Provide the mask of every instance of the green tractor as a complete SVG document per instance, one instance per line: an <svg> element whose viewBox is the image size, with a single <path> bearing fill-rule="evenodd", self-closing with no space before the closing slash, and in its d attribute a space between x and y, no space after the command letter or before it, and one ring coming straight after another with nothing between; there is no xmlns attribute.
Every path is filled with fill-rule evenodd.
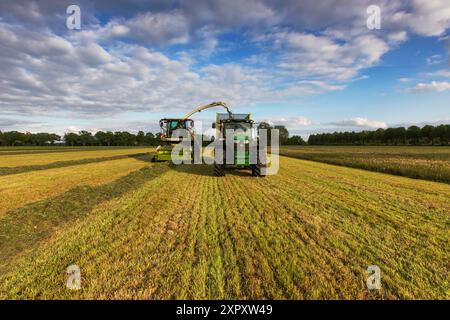
<svg viewBox="0 0 450 320"><path fill-rule="evenodd" d="M218 144L221 150L216 147L214 156L215 160L214 169L215 176L225 176L225 169L251 169L252 175L256 177L265 175L265 150L261 150L264 159L262 159L259 152L261 147L259 141L257 127L252 119L250 114L233 114L217 113L216 120L212 127L216 129L216 138L220 143ZM233 146L227 150L227 146L232 142Z"/></svg>

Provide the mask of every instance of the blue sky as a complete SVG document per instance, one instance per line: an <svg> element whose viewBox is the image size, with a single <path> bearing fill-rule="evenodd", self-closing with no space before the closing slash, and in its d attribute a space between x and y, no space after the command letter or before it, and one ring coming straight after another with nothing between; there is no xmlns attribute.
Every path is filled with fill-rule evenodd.
<svg viewBox="0 0 450 320"><path fill-rule="evenodd" d="M306 136L311 133L339 130L362 130L401 125L450 123L450 79L449 54L450 4L448 0L376 1L311 0L161 1L26 1L0 3L0 130L49 131L60 133L82 130L140 130L157 132L157 119L168 116L178 118L198 105L218 100L227 101L235 112L251 112L256 120L286 125L291 133ZM81 9L81 30L69 30L66 26L66 7L76 3ZM378 31L367 28L368 5L377 5L381 10L381 27ZM208 124L213 120L215 111L197 114L195 119Z"/></svg>

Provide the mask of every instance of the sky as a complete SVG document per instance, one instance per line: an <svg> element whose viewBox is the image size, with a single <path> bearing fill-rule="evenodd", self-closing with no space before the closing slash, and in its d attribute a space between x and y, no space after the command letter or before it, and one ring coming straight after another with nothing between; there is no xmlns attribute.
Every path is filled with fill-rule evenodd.
<svg viewBox="0 0 450 320"><path fill-rule="evenodd" d="M307 135L318 132L371 130L382 127L450 123L450 0L303 0L252 0L140 1L134 0L100 1L49 0L35 1L0 1L0 130L62 133L82 130L95 131L101 130L158 131L158 119L165 117L180 117L197 106L214 101L226 101L236 113L251 113L255 120L287 126L291 134ZM68 5L79 5L81 21L80 29L68 29ZM367 20L373 21L373 12L367 9L373 4L380 8L380 28L368 28ZM214 120L215 109L195 115L194 120L209 124Z"/></svg>

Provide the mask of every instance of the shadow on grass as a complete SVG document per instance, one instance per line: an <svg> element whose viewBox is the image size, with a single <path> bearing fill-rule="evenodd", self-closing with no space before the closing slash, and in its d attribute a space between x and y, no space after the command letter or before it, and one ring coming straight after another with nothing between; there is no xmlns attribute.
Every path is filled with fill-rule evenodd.
<svg viewBox="0 0 450 320"><path fill-rule="evenodd" d="M8 264L8 259L21 252L26 249L32 248L41 241L49 237L61 226L67 224L85 216L97 205L102 202L107 201L134 190L150 180L154 179L168 171L169 167L163 164L157 164L133 172L109 184L94 187L86 186L82 186L74 188L54 198L45 199L8 212L0 217L0 271L4 271ZM142 161L147 161L144 156Z"/></svg>

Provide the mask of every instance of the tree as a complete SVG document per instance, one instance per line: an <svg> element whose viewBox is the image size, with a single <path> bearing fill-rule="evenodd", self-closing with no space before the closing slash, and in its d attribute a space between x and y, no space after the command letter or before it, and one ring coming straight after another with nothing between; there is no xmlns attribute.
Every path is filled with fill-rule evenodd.
<svg viewBox="0 0 450 320"><path fill-rule="evenodd" d="M139 131L136 137L136 140L137 144L142 145L145 143L145 133L143 131Z"/></svg>
<svg viewBox="0 0 450 320"><path fill-rule="evenodd" d="M287 143L289 138L289 133L287 129L284 125L277 125L272 129L276 129L279 130L279 134L280 144L283 145Z"/></svg>
<svg viewBox="0 0 450 320"><path fill-rule="evenodd" d="M289 138L288 139L286 144L289 145L305 145L306 143L301 136L295 135Z"/></svg>
<svg viewBox="0 0 450 320"><path fill-rule="evenodd" d="M410 126L406 131L406 138L410 144L414 144L415 145L419 143L420 135L420 128L417 126Z"/></svg>
<svg viewBox="0 0 450 320"><path fill-rule="evenodd" d="M79 144L80 142L80 138L77 133L69 132L71 133L66 133L64 137L64 142L65 140L66 145L71 146L75 146Z"/></svg>
<svg viewBox="0 0 450 320"><path fill-rule="evenodd" d="M84 130L79 132L79 138L82 145L83 146L85 146L90 145L88 146L94 145L94 141L95 141L93 136L91 132L85 131Z"/></svg>
<svg viewBox="0 0 450 320"><path fill-rule="evenodd" d="M434 130L433 134L433 138L438 138L440 142L441 146L442 145L448 144L450 133L449 131L448 133L448 126L444 125L438 125Z"/></svg>
<svg viewBox="0 0 450 320"><path fill-rule="evenodd" d="M421 130L421 138L423 138L427 139L428 143L430 143L430 141L433 146L434 144L434 126L429 125L425 125Z"/></svg>
<svg viewBox="0 0 450 320"><path fill-rule="evenodd" d="M406 140L406 129L403 127L396 127L398 128L393 128L394 142L396 145L399 144L405 144Z"/></svg>

